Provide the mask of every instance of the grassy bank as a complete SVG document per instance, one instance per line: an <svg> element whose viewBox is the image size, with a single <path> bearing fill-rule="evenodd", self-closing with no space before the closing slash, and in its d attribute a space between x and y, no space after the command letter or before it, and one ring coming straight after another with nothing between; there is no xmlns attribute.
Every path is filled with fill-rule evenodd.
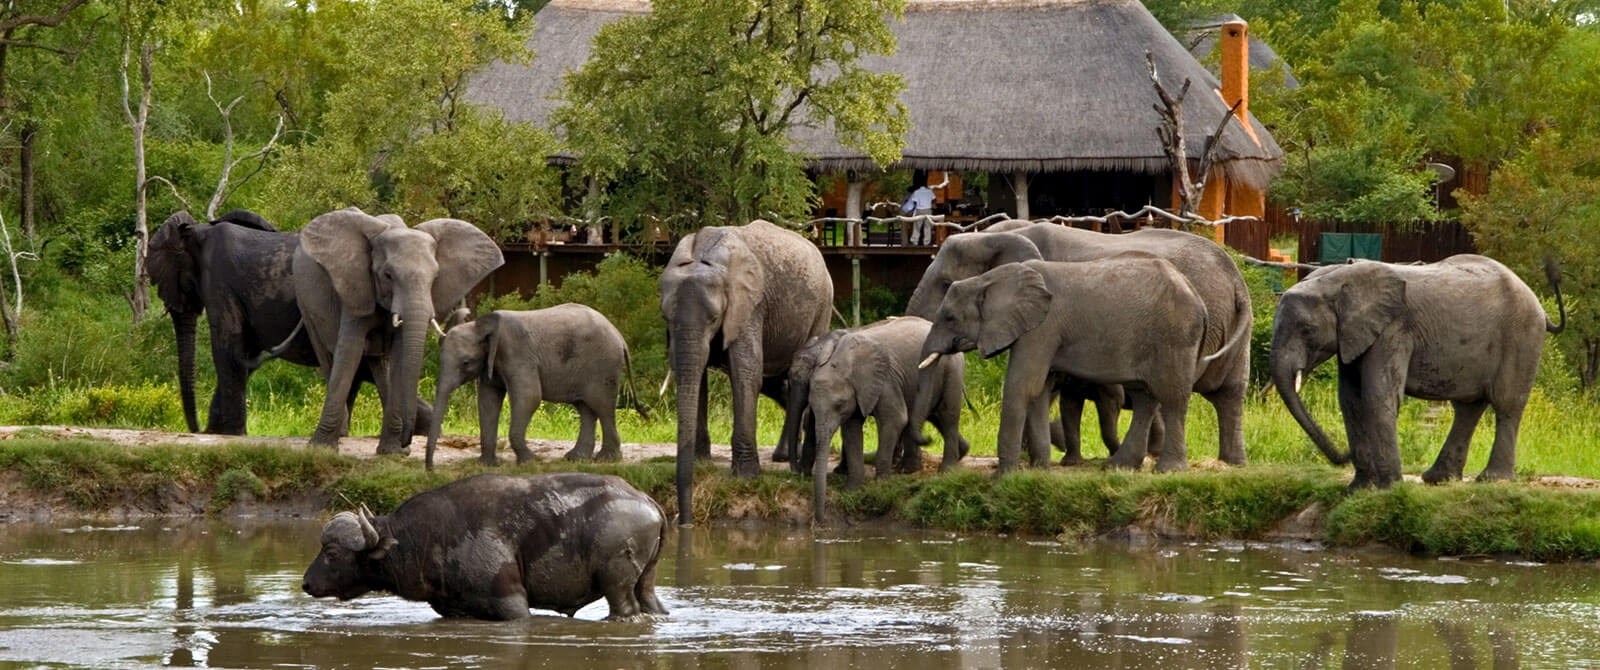
<svg viewBox="0 0 1600 670"><path fill-rule="evenodd" d="M1320 523L1296 531L1317 533L1330 545L1345 547L1379 543L1415 553L1462 555L1515 555L1537 560L1600 559L1600 491L1547 489L1520 484L1461 484L1438 487L1402 484L1389 491L1345 495L1339 471L1324 467L1252 466L1248 468L1160 475L1079 469L1021 473L998 480L973 471L873 480L857 491L830 490L830 514L847 522L886 521L931 528L1031 534L1081 540L1131 528L1180 539L1270 539L1281 525L1312 507ZM0 475L16 477L13 503L26 492L40 505L63 504L78 512L137 511L160 514L165 500L203 498L207 511L221 512L242 501L316 500L331 510L362 503L385 512L417 492L489 469L472 462L455 463L427 473L415 459L353 458L323 451L259 446L192 447L188 446L125 447L94 441L22 437L0 444ZM694 505L696 519L805 523L809 515L810 481L788 473L770 472L752 480L733 480L722 466L699 467ZM522 474L577 469L617 475L656 498L671 513L676 513L672 462L662 461L618 465L580 465L553 461L497 469Z"/></svg>

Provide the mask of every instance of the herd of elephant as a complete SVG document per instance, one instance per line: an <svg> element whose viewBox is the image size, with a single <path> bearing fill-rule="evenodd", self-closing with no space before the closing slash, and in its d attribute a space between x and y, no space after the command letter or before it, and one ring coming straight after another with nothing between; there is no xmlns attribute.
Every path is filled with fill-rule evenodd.
<svg viewBox="0 0 1600 670"><path fill-rule="evenodd" d="M816 517L821 521L827 474L826 444L842 432L842 466L852 487L864 481L862 422L873 417L878 428L877 475L921 470L924 423L934 422L946 445L941 468L956 465L969 449L960 432L964 352L976 350L986 358L1009 350L996 447L1001 475L1022 465L1048 467L1052 443L1062 448L1066 465L1082 462L1078 425L1085 401L1095 402L1110 467L1137 469L1153 454L1158 473L1186 468L1185 420L1190 393L1198 393L1217 410L1220 461L1244 465L1243 410L1249 377L1252 307L1243 274L1221 245L1191 233L1161 228L1106 234L1045 223L1006 222L944 242L911 297L906 315L855 328L831 330L833 287L819 249L800 235L762 220L744 226L705 227L680 241L660 277L660 307L667 326L670 379L677 387L677 490L681 524L691 520L694 461L710 457L705 376L712 367L727 373L731 388L733 475L753 478L760 470L756 441L756 397L766 395L785 407L785 423L773 459L814 475ZM370 216L353 207L318 216L297 233L278 231L254 214L236 210L205 226L180 211L152 236L150 274L176 325L185 417L196 431L193 385L195 319L207 312L218 378L207 430L243 433L245 383L251 371L272 355L321 369L328 391L312 445L332 446L346 430L358 382L377 385L384 412L378 453L404 452L413 434L427 433L429 467L448 395L463 383L477 382L483 460L493 464L501 404L510 398L510 443L520 462L533 457L524 440L528 421L542 400L572 403L580 414L580 435L568 458L621 459L615 416L618 386L629 377L627 344L603 315L581 304L480 316L455 308L504 258L489 237L467 222L440 218L411 228L395 215ZM1387 486L1401 477L1396 425L1402 395L1452 402L1456 416L1437 461L1422 477L1430 483L1461 478L1471 436L1486 408L1495 409L1495 441L1482 480L1513 477L1517 428L1537 370L1545 333L1561 332L1566 320L1554 265L1545 267L1559 306L1561 326L1551 322L1533 291L1508 268L1487 257L1461 254L1427 266L1364 262L1320 268L1282 294L1272 328L1271 379L1292 415L1331 462L1354 464L1352 487ZM1348 453L1339 450L1298 397L1301 375L1336 355ZM416 396L428 324L441 334L439 378L433 406ZM1119 440L1117 415L1125 405L1134 415ZM1059 397L1060 422L1049 420L1050 401ZM604 436L598 456L593 451L597 422Z"/></svg>

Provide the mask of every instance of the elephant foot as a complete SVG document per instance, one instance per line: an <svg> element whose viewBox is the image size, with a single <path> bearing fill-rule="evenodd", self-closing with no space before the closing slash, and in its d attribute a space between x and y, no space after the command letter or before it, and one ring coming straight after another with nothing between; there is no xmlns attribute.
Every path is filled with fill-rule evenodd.
<svg viewBox="0 0 1600 670"><path fill-rule="evenodd" d="M620 448L610 449L603 447L594 460L601 462L619 462L623 460L623 456Z"/></svg>
<svg viewBox="0 0 1600 670"><path fill-rule="evenodd" d="M963 458L970 452L970 443L964 438L959 441L958 457Z"/></svg>
<svg viewBox="0 0 1600 670"><path fill-rule="evenodd" d="M492 455L487 455L481 456L477 459L480 464L493 467L499 465L497 456L490 454Z"/></svg>
<svg viewBox="0 0 1600 670"><path fill-rule="evenodd" d="M1155 473L1166 473L1182 471L1188 468L1187 459L1177 458L1171 459L1163 458L1158 459L1154 469Z"/></svg>
<svg viewBox="0 0 1600 670"><path fill-rule="evenodd" d="M831 474L845 475L849 474L847 465L841 457L840 462L836 464Z"/></svg>
<svg viewBox="0 0 1600 670"><path fill-rule="evenodd" d="M375 452L379 455L387 455L394 454L404 456L409 454L409 446L385 445L380 444Z"/></svg>
<svg viewBox="0 0 1600 670"><path fill-rule="evenodd" d="M961 467L959 463L941 462L938 469L938 473L942 474L960 469Z"/></svg>
<svg viewBox="0 0 1600 670"><path fill-rule="evenodd" d="M1136 471L1142 469L1144 459L1143 455L1133 456L1133 450L1123 449L1106 461L1104 468L1108 470L1113 469L1117 469L1132 470Z"/></svg>
<svg viewBox="0 0 1600 670"><path fill-rule="evenodd" d="M1247 464L1247 459L1243 453L1233 454L1235 453L1226 453L1224 454L1219 454L1219 458L1222 462L1231 466L1243 466Z"/></svg>
<svg viewBox="0 0 1600 670"><path fill-rule="evenodd" d="M1085 461L1081 455L1076 453L1065 453L1058 462L1061 466L1070 467L1083 464Z"/></svg>
<svg viewBox="0 0 1600 670"><path fill-rule="evenodd" d="M921 472L922 466L922 454L919 452L902 459L896 466L894 472L902 474L917 474Z"/></svg>
<svg viewBox="0 0 1600 670"><path fill-rule="evenodd" d="M1457 472L1452 472L1445 468L1433 467L1422 473L1421 477L1424 482L1431 485L1439 484L1460 479L1460 474Z"/></svg>
<svg viewBox="0 0 1600 670"><path fill-rule="evenodd" d="M757 477L760 473L760 467L758 462L753 458L747 459L735 459L732 465L732 474L735 478L744 479L752 479Z"/></svg>
<svg viewBox="0 0 1600 670"><path fill-rule="evenodd" d="M1510 481L1514 479L1514 473L1509 470L1504 470L1486 469L1477 477L1476 481L1481 482L1504 481Z"/></svg>
<svg viewBox="0 0 1600 670"><path fill-rule="evenodd" d="M777 463L790 461L790 454L788 449L775 448L771 455L771 461Z"/></svg>
<svg viewBox="0 0 1600 670"><path fill-rule="evenodd" d="M575 448L565 453L563 459L569 461L588 461L593 460L594 456L592 452L592 448L589 450L582 450Z"/></svg>

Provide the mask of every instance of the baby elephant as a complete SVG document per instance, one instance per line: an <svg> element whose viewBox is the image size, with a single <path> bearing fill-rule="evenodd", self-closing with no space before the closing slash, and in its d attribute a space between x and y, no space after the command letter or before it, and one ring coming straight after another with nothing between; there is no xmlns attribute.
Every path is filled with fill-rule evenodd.
<svg viewBox="0 0 1600 670"><path fill-rule="evenodd" d="M865 417L876 418L879 440L875 469L880 477L890 473L897 451L901 452L903 466L913 462L920 468L920 448L913 434L919 434L924 420L933 421L945 440L945 466L953 465L965 451L965 443L958 432L963 386L964 358L951 355L919 372L918 361L931 323L918 317L902 317L850 332L840 337L830 357L814 371L809 391L809 406L815 420L817 452L813 462L815 519L822 522L826 488L827 448L834 433L843 428L842 458L846 466L850 488L858 487L864 479L863 432Z"/></svg>
<svg viewBox="0 0 1600 670"><path fill-rule="evenodd" d="M435 407L444 408L455 388L469 381L477 380L482 463L496 465L497 432L502 402L509 393L511 410L509 441L519 463L535 458L525 443L529 420L542 401L570 403L578 410L580 425L575 447L565 455L570 460L594 458L595 422L600 422L604 441L597 459L616 462L622 457L615 421L617 393L624 374L629 371L628 350L621 333L599 312L586 306L569 303L534 311L496 311L450 329L441 343ZM426 449L426 465L430 468L445 411L435 411Z"/></svg>
<svg viewBox="0 0 1600 670"><path fill-rule="evenodd" d="M655 574L667 530L667 517L655 501L617 477L582 473L558 473L527 476L481 474L414 495L389 514L374 518L365 510L338 513L321 531L321 550L304 575L303 590L313 597L355 598L370 591L387 591L409 600L427 601L441 616L505 620L527 618L530 608L553 610L569 616L603 596L609 607L609 619L629 619L644 614L667 614L654 591Z"/></svg>

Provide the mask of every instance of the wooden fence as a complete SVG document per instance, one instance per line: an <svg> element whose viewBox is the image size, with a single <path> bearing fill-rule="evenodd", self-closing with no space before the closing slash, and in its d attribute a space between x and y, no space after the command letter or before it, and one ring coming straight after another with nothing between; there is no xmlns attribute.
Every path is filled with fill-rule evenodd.
<svg viewBox="0 0 1600 670"><path fill-rule="evenodd" d="M1388 262L1434 262L1455 254L1478 252L1470 233L1458 222L1419 222L1407 224L1383 223L1385 224L1301 221L1298 225L1299 241L1297 258L1302 262L1316 262L1321 253L1322 233L1354 233L1377 234L1382 236L1382 260Z"/></svg>

